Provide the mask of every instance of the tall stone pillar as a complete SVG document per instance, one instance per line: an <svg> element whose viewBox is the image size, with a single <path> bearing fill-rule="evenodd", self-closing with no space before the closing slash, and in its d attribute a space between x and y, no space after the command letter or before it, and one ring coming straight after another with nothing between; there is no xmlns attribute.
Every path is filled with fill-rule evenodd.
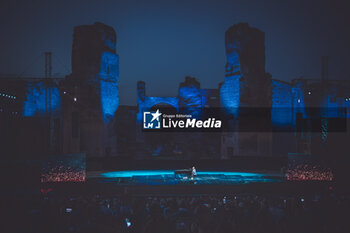
<svg viewBox="0 0 350 233"><path fill-rule="evenodd" d="M67 96L75 97L72 101L73 109L67 108L79 113L80 141L79 147L81 152L85 152L89 156L114 156L116 143L114 129L114 116L119 104L119 89L118 85L119 75L119 68L118 66L119 58L116 52L116 34L113 28L104 24L98 22L91 25L85 25L74 27L72 54L72 73L67 80L66 84L67 88ZM67 116L72 115L68 113Z"/></svg>
<svg viewBox="0 0 350 233"><path fill-rule="evenodd" d="M242 108L249 108L248 114L254 114L254 111L264 108L267 110L271 105L271 77L265 73L265 43L264 32L249 26L248 23L239 23L229 28L225 34L225 43L227 62L225 68L225 80L220 88L220 101L230 121L235 121L231 123L233 133L230 137L232 149L234 155L243 155L240 144L248 144L243 140L253 140L253 144L258 148L267 140L260 139L260 135L252 135L256 133L241 133L244 117L242 112ZM269 113L266 112L267 119L263 120L268 122ZM255 153L246 152L250 155ZM245 115L248 111L244 110Z"/></svg>

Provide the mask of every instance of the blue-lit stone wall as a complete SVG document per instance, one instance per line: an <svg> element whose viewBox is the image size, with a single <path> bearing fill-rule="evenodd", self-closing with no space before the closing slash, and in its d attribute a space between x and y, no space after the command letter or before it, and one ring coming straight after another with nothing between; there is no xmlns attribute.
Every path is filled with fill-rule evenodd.
<svg viewBox="0 0 350 233"><path fill-rule="evenodd" d="M145 97L145 101L143 107L144 105L144 110L148 110L152 108L153 106L161 104L165 104L169 105L173 107L177 110L179 109L178 102L178 98L176 97Z"/></svg>
<svg viewBox="0 0 350 233"><path fill-rule="evenodd" d="M292 87L293 103L293 125L296 125L296 116L298 113L302 114L302 115L304 119L308 116L307 115L305 107L305 91L301 84L297 84Z"/></svg>
<svg viewBox="0 0 350 233"><path fill-rule="evenodd" d="M280 81L274 80L272 80L272 101L271 120L273 125L283 126L287 126L292 124L293 120L293 114L292 116L293 110L293 102L292 89L291 85Z"/></svg>
<svg viewBox="0 0 350 233"><path fill-rule="evenodd" d="M235 26L228 29L225 34L226 61L225 74L225 80L220 89L220 105L224 108L226 113L233 116L237 117L239 111L241 90L240 85L240 79L242 75L241 70L241 60L240 55L242 52L244 39L237 36L237 31L239 31L240 27L235 27Z"/></svg>
<svg viewBox="0 0 350 233"><path fill-rule="evenodd" d="M27 117L36 116L44 116L49 113L49 105L51 108L51 112L54 112L60 109L61 105L61 98L59 90L57 87L45 87L44 82L38 82L36 83L28 83L26 89L26 97L23 106L23 116ZM46 106L46 101L51 100L51 105L49 101ZM46 97L46 92L49 93L48 96L49 98Z"/></svg>
<svg viewBox="0 0 350 233"><path fill-rule="evenodd" d="M342 105L345 109L346 107L346 118L350 118L350 93L347 93L349 94L342 98L344 99L342 101L343 105Z"/></svg>
<svg viewBox="0 0 350 233"><path fill-rule="evenodd" d="M292 89L291 84L286 83L278 80L271 80L271 124L273 130L285 129L290 127L292 123L292 100L293 102L292 93ZM281 154L292 151L294 151L293 144L295 145L295 143L291 143L292 138L294 138L294 135L280 134L273 134L272 149L273 147L273 154Z"/></svg>
<svg viewBox="0 0 350 233"><path fill-rule="evenodd" d="M115 113L118 108L119 104L118 85L105 81L101 80L100 82L101 94L101 102L103 117L106 121L114 117Z"/></svg>
<svg viewBox="0 0 350 233"><path fill-rule="evenodd" d="M324 97L323 105L324 105L323 117L336 118L340 118L349 117L350 103L350 99L349 95L340 94L338 88L330 88L329 94ZM344 111L344 108L346 108L347 112Z"/></svg>
<svg viewBox="0 0 350 233"><path fill-rule="evenodd" d="M200 89L201 99L202 104L202 108L205 107L203 108L215 107L219 107L219 93L217 89Z"/></svg>
<svg viewBox="0 0 350 233"><path fill-rule="evenodd" d="M137 90L138 108L138 112L136 117L137 121L137 123L141 123L142 122L143 112L145 111L149 111L153 106L158 105L165 105L163 104L169 105L173 107L178 111L179 109L179 99L176 97L152 97L146 96L146 87L145 82L141 81L138 81L137 86Z"/></svg>
<svg viewBox="0 0 350 233"><path fill-rule="evenodd" d="M100 82L100 91L101 105L103 117L104 121L108 121L113 118L118 108L119 104L119 93L118 80L119 76L118 67L118 55L110 52L104 52L101 57L100 70L99 76Z"/></svg>
<svg viewBox="0 0 350 233"><path fill-rule="evenodd" d="M255 28L250 27L247 23L240 23L234 25L227 30L225 34L226 65L225 68L225 80L220 89L220 102L222 107L225 108L226 113L235 117L238 117L239 111L239 107L246 106L255 106L259 101L250 101L250 99L262 101L261 95L266 95L266 91L261 91L261 84L264 80L265 70L265 58L264 33ZM254 95L249 94L244 96L244 93L248 93L247 86Z"/></svg>
<svg viewBox="0 0 350 233"><path fill-rule="evenodd" d="M232 76L226 77L225 82L221 85L220 92L220 103L221 105L225 110L227 114L232 115L236 117L239 111L240 99L240 82L239 80L240 76L238 75L234 75Z"/></svg>
<svg viewBox="0 0 350 233"><path fill-rule="evenodd" d="M199 88L193 85L188 85L190 86L184 86L179 88L179 102L180 108L182 108L185 114L190 114L194 117L199 117L201 113L202 101L202 97Z"/></svg>
<svg viewBox="0 0 350 233"><path fill-rule="evenodd" d="M140 123L142 122L143 112L146 111L150 111L151 108L156 105L169 105L173 107L178 111L179 109L178 97L149 97L145 96L143 100L144 101L139 101L139 109L137 115L137 122Z"/></svg>
<svg viewBox="0 0 350 233"><path fill-rule="evenodd" d="M271 120L273 125L278 126L284 127L291 126L296 126L296 117L297 113L301 113L304 119L306 117L304 97L304 90L300 84L294 85L277 80L272 80L272 101Z"/></svg>

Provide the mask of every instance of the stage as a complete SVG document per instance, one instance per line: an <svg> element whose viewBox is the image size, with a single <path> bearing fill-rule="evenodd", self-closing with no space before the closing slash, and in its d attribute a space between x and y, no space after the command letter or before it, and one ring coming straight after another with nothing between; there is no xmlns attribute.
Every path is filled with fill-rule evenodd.
<svg viewBox="0 0 350 233"><path fill-rule="evenodd" d="M87 172L87 182L109 183L113 183L117 185L126 185L130 186L137 185L237 185L259 183L282 182L285 178L279 173L257 173L245 172L211 171L198 171L196 177L192 179L188 178L187 176L179 175L175 178L174 174L174 170L127 170L125 171L101 171Z"/></svg>
<svg viewBox="0 0 350 233"><path fill-rule="evenodd" d="M174 170L106 170L104 171L87 171L85 182L50 182L41 184L42 188L47 189L54 189L56 193L77 195L84 194L92 195L98 193L102 195L121 195L127 188L134 196L157 195L155 196L172 195L223 195L229 193L259 193L263 195L288 195L293 194L297 195L301 194L312 193L316 190L327 190L332 183L328 181L288 181L282 174L277 171L264 171L260 170L254 171L221 171L205 170L197 171L197 175L193 180L180 175L175 179Z"/></svg>

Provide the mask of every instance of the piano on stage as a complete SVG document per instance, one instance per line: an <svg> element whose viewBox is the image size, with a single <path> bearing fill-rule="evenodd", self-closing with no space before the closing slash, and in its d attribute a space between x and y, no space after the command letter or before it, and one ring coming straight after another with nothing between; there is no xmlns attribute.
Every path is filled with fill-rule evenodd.
<svg viewBox="0 0 350 233"><path fill-rule="evenodd" d="M174 173L176 179L176 175L180 174L184 174L188 176L188 178L192 177L192 170L190 167L189 169L185 169L175 170Z"/></svg>

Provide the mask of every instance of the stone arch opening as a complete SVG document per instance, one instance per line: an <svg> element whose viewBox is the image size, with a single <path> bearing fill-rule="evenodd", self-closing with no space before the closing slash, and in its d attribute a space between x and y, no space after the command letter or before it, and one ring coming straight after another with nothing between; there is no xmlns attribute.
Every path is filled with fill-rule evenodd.
<svg viewBox="0 0 350 233"><path fill-rule="evenodd" d="M171 105L167 103L162 102L158 103L150 107L150 111L155 111L159 109L160 112L168 114L176 114L178 112L177 108L172 105Z"/></svg>
<svg viewBox="0 0 350 233"><path fill-rule="evenodd" d="M178 98L176 97L145 97L144 101L140 104L139 104L143 109L143 111L147 111L155 107L167 108L171 109L172 108L176 109L178 112L179 108L178 103Z"/></svg>

